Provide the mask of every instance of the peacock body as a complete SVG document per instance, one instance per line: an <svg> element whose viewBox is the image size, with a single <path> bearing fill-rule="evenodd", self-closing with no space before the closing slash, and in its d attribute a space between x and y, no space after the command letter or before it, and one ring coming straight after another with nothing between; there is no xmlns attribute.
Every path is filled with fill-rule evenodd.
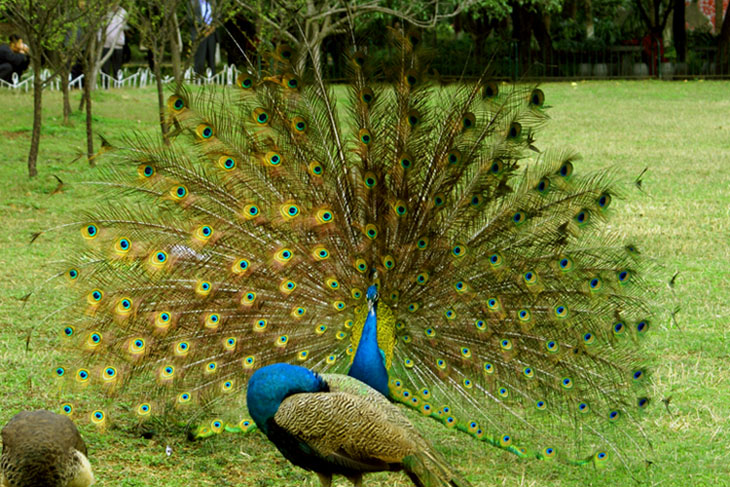
<svg viewBox="0 0 730 487"><path fill-rule="evenodd" d="M379 471L394 471L405 470L417 487L465 487L470 485L458 476L419 434L405 416L379 392L349 376L334 374L318 375L301 366L279 363L260 368L251 376L247 391L247 402L250 413L256 424L276 446L286 458L296 465L317 473L324 487L330 487L333 473L347 476L356 487L361 485L363 473Z"/></svg>
<svg viewBox="0 0 730 487"><path fill-rule="evenodd" d="M386 396L471 436L521 456L601 465L612 456L626 464L648 447L635 423L648 403L649 371L638 348L651 326L639 251L606 224L619 191L610 172L585 170L574 151L537 149L534 136L546 120L542 90L514 88L505 94L487 80L442 87L429 80L428 58L421 55L417 35L393 33L398 57L392 64L375 63L362 50L351 53L349 85L342 89L326 85L317 70L299 70L294 50L280 45L271 55L266 73L240 75L236 92L191 92L181 88L169 100L169 118L177 129L169 146L141 136L129 137L109 170L106 187L115 193L70 228L79 229L86 249L73 257L63 272L77 296L65 307L60 329L64 341L78 353L79 362L56 366L54 375L79 389L93 383L109 393L109 403L130 397L140 420L161 414L200 424L200 436L252 426L239 407L227 407L258 367L281 362L303 365L320 373L349 373ZM104 407L90 406L92 422L104 425L109 413ZM68 401L66 413L83 408Z"/></svg>

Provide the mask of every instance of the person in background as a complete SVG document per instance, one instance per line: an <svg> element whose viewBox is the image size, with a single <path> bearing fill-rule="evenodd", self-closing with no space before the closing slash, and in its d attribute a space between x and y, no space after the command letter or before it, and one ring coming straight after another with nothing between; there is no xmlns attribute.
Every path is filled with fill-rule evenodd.
<svg viewBox="0 0 730 487"><path fill-rule="evenodd" d="M12 82L12 74L17 72L19 77L28 66L30 61L28 45L24 44L22 38L15 34L9 35L9 43L0 45L0 79L10 83Z"/></svg>
<svg viewBox="0 0 730 487"><path fill-rule="evenodd" d="M211 4L208 0L191 0L192 4L194 17L191 38L194 39L199 35L202 39L198 46L194 56L194 71L200 75L205 75L206 64L214 73L215 69L215 54L217 43L217 35L212 25L213 14Z"/></svg>
<svg viewBox="0 0 730 487"><path fill-rule="evenodd" d="M111 49L112 53L102 67L102 71L107 74L115 78L123 63L125 40L125 35L124 31L126 27L127 12L123 7L119 6L110 14L110 19L106 29L106 35L102 57L103 59Z"/></svg>

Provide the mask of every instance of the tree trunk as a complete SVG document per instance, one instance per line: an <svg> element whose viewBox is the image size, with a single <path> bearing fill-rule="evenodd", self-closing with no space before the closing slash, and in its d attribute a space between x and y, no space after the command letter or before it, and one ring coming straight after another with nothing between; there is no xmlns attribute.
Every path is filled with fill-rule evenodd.
<svg viewBox="0 0 730 487"><path fill-rule="evenodd" d="M85 75L84 84L83 95L86 112L86 121L87 155L90 166L95 166L94 149L92 118L92 107L91 92L92 86L90 72L91 72L93 63L92 58L93 53L88 53L84 68Z"/></svg>
<svg viewBox="0 0 730 487"><path fill-rule="evenodd" d="M548 14L533 13L534 20L533 23L534 28L533 33L540 47L541 57L544 67L544 73L533 73L537 75L550 74L553 69L553 56L552 41L550 33L550 15Z"/></svg>
<svg viewBox="0 0 730 487"><path fill-rule="evenodd" d="M567 1L567 5L563 7L563 11L567 12L567 15L570 19L575 20L577 16L578 10L578 0L572 0L568 2Z"/></svg>
<svg viewBox="0 0 730 487"><path fill-rule="evenodd" d="M718 37L717 68L719 74L730 74L730 5L728 8L728 12L726 12L720 33Z"/></svg>
<svg viewBox="0 0 730 487"><path fill-rule="evenodd" d="M31 57L34 73L34 79L33 83L34 91L33 124L30 149L27 162L28 168L28 173L31 178L37 176L37 170L36 166L39 150L40 134L42 122L42 98L43 82L40 75L41 69L41 59L40 46L33 46L33 55Z"/></svg>
<svg viewBox="0 0 730 487"><path fill-rule="evenodd" d="M170 44L172 68L176 85L182 84L183 80L181 53L181 47L179 41L177 23L177 15L173 13L173 28L169 29L170 33Z"/></svg>
<svg viewBox="0 0 730 487"><path fill-rule="evenodd" d="M674 46L677 54L677 62L682 63L686 62L686 46L687 42L685 12L685 0L674 0L674 7L672 27L672 33Z"/></svg>
<svg viewBox="0 0 730 487"><path fill-rule="evenodd" d="M531 57L531 50L532 28L533 16L526 7L516 2L511 4L512 9L511 18L513 27L512 32L512 36L517 42L518 53L517 54L519 70L514 74L518 78L524 76L528 69Z"/></svg>
<svg viewBox="0 0 730 487"><path fill-rule="evenodd" d="M71 125L70 120L71 108L70 104L69 81L69 70L67 66L62 66L59 73L61 80L61 85L63 97L63 125L67 126Z"/></svg>
<svg viewBox="0 0 730 487"><path fill-rule="evenodd" d="M723 12L724 4L723 0L715 0L715 24L714 28L716 33L722 30L723 20Z"/></svg>
<svg viewBox="0 0 730 487"><path fill-rule="evenodd" d="M584 7L585 5L585 19L586 37L590 39L594 37L594 25L592 9L592 4L591 0L585 0Z"/></svg>
<svg viewBox="0 0 730 487"><path fill-rule="evenodd" d="M183 80L182 62L181 57L180 48L177 42L176 36L173 36L170 40L171 58L173 74L175 81L176 85L182 84Z"/></svg>
<svg viewBox="0 0 730 487"><path fill-rule="evenodd" d="M168 129L166 120L164 92L161 75L161 60L162 56L156 49L153 51L154 67L154 73L156 82L158 102L158 107L160 126L163 140L167 145L169 142L167 137Z"/></svg>
<svg viewBox="0 0 730 487"><path fill-rule="evenodd" d="M78 111L82 111L85 109L85 105L86 99L84 94L85 92L86 91L82 91L82 95L80 98L79 104ZM86 76L85 71L81 71L85 74L84 75L83 81L84 89L85 90L85 86L88 81Z"/></svg>

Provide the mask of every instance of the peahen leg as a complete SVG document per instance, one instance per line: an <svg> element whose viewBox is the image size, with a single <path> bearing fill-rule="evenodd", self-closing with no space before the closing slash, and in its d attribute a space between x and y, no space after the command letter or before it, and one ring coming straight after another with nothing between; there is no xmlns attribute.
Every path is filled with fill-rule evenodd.
<svg viewBox="0 0 730 487"><path fill-rule="evenodd" d="M362 474L355 476L348 476L347 478L353 483L353 487L362 487Z"/></svg>
<svg viewBox="0 0 730 487"><path fill-rule="evenodd" d="M321 487L331 487L332 479L332 475L330 474L325 474L317 472L317 475L320 481L321 485Z"/></svg>

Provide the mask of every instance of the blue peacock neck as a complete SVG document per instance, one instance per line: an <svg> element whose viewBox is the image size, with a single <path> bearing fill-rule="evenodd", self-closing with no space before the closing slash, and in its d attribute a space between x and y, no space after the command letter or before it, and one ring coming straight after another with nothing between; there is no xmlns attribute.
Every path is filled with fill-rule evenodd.
<svg viewBox="0 0 730 487"><path fill-rule="evenodd" d="M306 368L283 363L276 363L258 369L249 380L247 388L247 407L252 418L257 425L265 434L269 435L271 423L280 405L284 399L293 394L302 393L329 392L329 387L322 377Z"/></svg>
<svg viewBox="0 0 730 487"><path fill-rule="evenodd" d="M348 375L365 383L382 393L385 397L389 397L389 381L383 352L378 345L377 311L378 297L376 285L372 285L367 290L368 305L368 313L351 367Z"/></svg>

